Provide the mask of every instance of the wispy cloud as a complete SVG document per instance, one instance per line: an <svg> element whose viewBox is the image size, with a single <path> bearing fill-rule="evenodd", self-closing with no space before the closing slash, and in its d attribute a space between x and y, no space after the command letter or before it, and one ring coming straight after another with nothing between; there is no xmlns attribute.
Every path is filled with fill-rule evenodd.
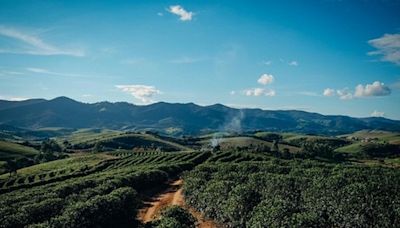
<svg viewBox="0 0 400 228"><path fill-rule="evenodd" d="M377 49L377 50L369 52L368 51L368 55L377 55L381 56L381 61L384 61L391 62L397 65L400 65L400 34L384 34L382 37L370 40L368 42L370 45Z"/></svg>
<svg viewBox="0 0 400 228"><path fill-rule="evenodd" d="M157 89L153 86L143 85L116 85L115 87L121 90L122 91L130 94L137 99L141 101L141 103L145 104L152 103L153 101L153 97L158 94L161 94L161 91Z"/></svg>
<svg viewBox="0 0 400 228"><path fill-rule="evenodd" d="M131 65L142 64L147 62L148 61L144 58L128 58L130 59L125 59L120 62L122 64Z"/></svg>
<svg viewBox="0 0 400 228"><path fill-rule="evenodd" d="M33 73L42 74L52 75L56 76L69 77L90 77L92 76L79 74L69 73L63 73L50 71L46 69L41 68L37 68L29 67L31 68L26 68L26 70Z"/></svg>
<svg viewBox="0 0 400 228"><path fill-rule="evenodd" d="M369 115L372 117L384 117L385 112L384 114L384 112L380 112L380 111L375 110Z"/></svg>
<svg viewBox="0 0 400 228"><path fill-rule="evenodd" d="M272 64L272 61L268 60L266 61L264 61L263 64L268 66Z"/></svg>
<svg viewBox="0 0 400 228"><path fill-rule="evenodd" d="M343 89L337 90L337 94L341 100L349 100L353 99L353 95L351 91L347 88L345 88Z"/></svg>
<svg viewBox="0 0 400 228"><path fill-rule="evenodd" d="M170 60L169 62L171 63L178 64L189 64L198 62L204 60L201 58L196 58L184 56L182 57Z"/></svg>
<svg viewBox="0 0 400 228"><path fill-rule="evenodd" d="M24 75L25 73L17 71L9 70L0 69L0 76L15 76Z"/></svg>
<svg viewBox="0 0 400 228"><path fill-rule="evenodd" d="M23 44L18 49L12 48L12 49L5 47L0 47L0 53L22 54L37 55L63 55L79 57L85 56L84 51L79 49L69 49L57 47L50 44L44 41L37 35L28 33L28 32L9 27L7 27L0 25L0 36L3 36L12 39L16 42Z"/></svg>
<svg viewBox="0 0 400 228"><path fill-rule="evenodd" d="M262 74L258 80L256 81L260 84L265 85L273 83L274 79L274 76L271 74Z"/></svg>
<svg viewBox="0 0 400 228"><path fill-rule="evenodd" d="M243 91L244 95L249 96L275 96L276 94L275 90L262 88L250 88L252 89L247 89Z"/></svg>
<svg viewBox="0 0 400 228"><path fill-rule="evenodd" d="M307 91L303 91L296 93L300 95L307 96L317 97L321 96L321 95L315 92Z"/></svg>
<svg viewBox="0 0 400 228"><path fill-rule="evenodd" d="M12 96L4 96L0 95L0 100L16 101L21 101L31 99L26 97Z"/></svg>
<svg viewBox="0 0 400 228"><path fill-rule="evenodd" d="M291 61L287 64L290 66L297 66L300 64L296 61L294 60L292 61Z"/></svg>
<svg viewBox="0 0 400 228"><path fill-rule="evenodd" d="M194 14L195 13L185 10L182 6L178 5L173 5L168 8L167 11L178 16L181 21L191 21Z"/></svg>

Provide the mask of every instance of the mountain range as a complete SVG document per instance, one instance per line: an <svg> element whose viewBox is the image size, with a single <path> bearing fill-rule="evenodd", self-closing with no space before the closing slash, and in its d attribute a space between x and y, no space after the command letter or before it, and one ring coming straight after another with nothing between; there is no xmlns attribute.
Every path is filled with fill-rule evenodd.
<svg viewBox="0 0 400 228"><path fill-rule="evenodd" d="M338 135L365 129L376 130L400 131L400 121L380 117L360 118L338 115L325 115L295 110L236 109L219 104L207 106L201 106L191 103L182 104L161 102L148 105L136 105L125 102L115 102L82 103L66 97L59 97L51 100L41 99L33 99L22 101L10 101L0 100L0 125L5 126L10 126L27 129L35 129L51 127L74 128L103 128L123 130L151 130L173 134L196 134L217 131L229 131L233 132L262 130L266 131L295 132L313 134Z"/></svg>

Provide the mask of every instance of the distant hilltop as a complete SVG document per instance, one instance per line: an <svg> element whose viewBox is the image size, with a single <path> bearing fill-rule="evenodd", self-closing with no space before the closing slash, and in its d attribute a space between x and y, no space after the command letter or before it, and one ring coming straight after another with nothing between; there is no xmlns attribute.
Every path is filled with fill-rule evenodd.
<svg viewBox="0 0 400 228"><path fill-rule="evenodd" d="M238 109L218 104L207 106L201 106L191 103L183 104L162 102L140 106L124 102L100 102L91 104L79 102L66 97L59 97L51 100L41 99L33 99L22 101L8 101L0 100L0 124L15 127L33 129L48 127L79 128L105 128L123 130L152 130L170 134L196 134L217 131L240 132L261 130L265 131L294 132L313 134L338 135L365 129L374 130L400 131L400 121L387 119L382 117L356 118L338 115L324 115L302 111L292 110L286 110Z"/></svg>

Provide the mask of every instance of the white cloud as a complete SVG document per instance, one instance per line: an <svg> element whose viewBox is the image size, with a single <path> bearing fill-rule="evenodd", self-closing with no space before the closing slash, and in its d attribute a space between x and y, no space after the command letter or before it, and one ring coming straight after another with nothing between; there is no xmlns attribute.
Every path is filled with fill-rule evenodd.
<svg viewBox="0 0 400 228"><path fill-rule="evenodd" d="M287 64L290 66L298 66L299 65L297 61L292 61Z"/></svg>
<svg viewBox="0 0 400 228"><path fill-rule="evenodd" d="M82 50L76 49L77 50L59 48L49 44L45 42L39 37L35 35L22 31L13 28L2 26L0 24L0 36L7 37L20 42L24 44L18 50L8 49L4 49L0 48L0 53L24 54L37 55L66 55L70 56L81 57L85 55L85 54Z"/></svg>
<svg viewBox="0 0 400 228"><path fill-rule="evenodd" d="M368 84L364 86L360 84L356 86L354 96L356 97L360 97L379 96L386 96L391 94L391 91L389 87L378 81L376 81L371 84Z"/></svg>
<svg viewBox="0 0 400 228"><path fill-rule="evenodd" d="M381 60L384 61L391 62L397 65L400 65L400 34L384 34L382 37L374 39L368 41L369 44L377 49L377 50L369 52L368 51L368 55L379 55L381 56Z"/></svg>
<svg viewBox="0 0 400 228"><path fill-rule="evenodd" d="M128 58L130 59L125 59L120 62L121 64L132 65L143 64L147 62L148 61L144 58Z"/></svg>
<svg viewBox="0 0 400 228"><path fill-rule="evenodd" d="M137 99L141 101L142 103L147 104L153 102L153 99L152 99L154 95L161 94L161 91L157 89L153 86L141 85L116 85L115 87L119 89L124 92L129 93Z"/></svg>
<svg viewBox="0 0 400 228"><path fill-rule="evenodd" d="M330 88L326 88L323 92L323 95L326 96L334 96L335 94L335 90Z"/></svg>
<svg viewBox="0 0 400 228"><path fill-rule="evenodd" d="M170 6L168 10L167 11L180 17L179 19L182 21L188 21L192 20L192 18L194 14L193 12L186 11L182 6L178 5L173 5L175 6Z"/></svg>
<svg viewBox="0 0 400 228"><path fill-rule="evenodd" d="M266 65L271 65L272 63L272 61L268 60L269 61L264 61L263 64Z"/></svg>
<svg viewBox="0 0 400 228"><path fill-rule="evenodd" d="M374 110L370 115L370 116L375 117L383 117L385 113L383 112L379 112L381 111Z"/></svg>
<svg viewBox="0 0 400 228"><path fill-rule="evenodd" d="M87 75L78 74L68 73L62 73L50 71L46 69L38 68L26 68L26 70L37 74L44 74L57 76L68 77L91 77Z"/></svg>
<svg viewBox="0 0 400 228"><path fill-rule="evenodd" d="M316 97L320 96L320 95L314 92L308 91L302 91L295 94L297 94L307 96L312 96Z"/></svg>
<svg viewBox="0 0 400 228"><path fill-rule="evenodd" d="M246 96L275 96L276 94L277 93L273 90L261 88L253 88L251 89L247 89L243 91Z"/></svg>
<svg viewBox="0 0 400 228"><path fill-rule="evenodd" d="M258 80L256 81L260 84L264 85L271 84L274 80L274 79L273 75L269 74L262 74Z"/></svg>
<svg viewBox="0 0 400 228"><path fill-rule="evenodd" d="M349 100L355 98L371 97L378 96L387 96L391 94L391 89L383 83L379 82L380 81L376 81L371 84L366 84L365 86L361 84L357 85L355 88L354 93L350 90L347 88L336 90L336 94L338 95L340 99L345 100ZM330 88L326 88L323 93L324 96L335 96L335 90Z"/></svg>
<svg viewBox="0 0 400 228"><path fill-rule="evenodd" d="M198 62L202 60L201 58L195 58L184 56L170 61L169 61L170 63L179 64L189 64Z"/></svg>
<svg viewBox="0 0 400 228"><path fill-rule="evenodd" d="M353 94L351 92L348 88L343 88L345 89L337 90L337 94L341 100L349 100L353 98Z"/></svg>
<svg viewBox="0 0 400 228"><path fill-rule="evenodd" d="M230 95L235 95L236 93L236 91L230 91Z"/></svg>
<svg viewBox="0 0 400 228"><path fill-rule="evenodd" d="M23 97L13 96L1 96L0 94L0 100L16 101L22 101L30 99L30 98Z"/></svg>

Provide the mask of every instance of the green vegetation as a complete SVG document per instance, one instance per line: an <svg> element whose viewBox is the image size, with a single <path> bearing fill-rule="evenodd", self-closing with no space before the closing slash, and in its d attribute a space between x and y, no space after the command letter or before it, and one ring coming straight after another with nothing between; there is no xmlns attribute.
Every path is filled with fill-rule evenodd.
<svg viewBox="0 0 400 228"><path fill-rule="evenodd" d="M13 166L15 162L17 168L23 167L26 166L31 165L34 163L32 159L40 153L37 149L27 146L12 142L6 141L0 141L0 174L2 174L11 171L9 166Z"/></svg>
<svg viewBox="0 0 400 228"><path fill-rule="evenodd" d="M136 215L148 193L153 192L163 186L170 180L182 176L186 204L209 218L228 227L400 227L400 154L399 145L380 140L365 142L344 137L334 137L299 135L288 133L259 132L240 135L230 134L215 134L199 137L187 137L173 138L149 132L141 133L86 129L61 137L32 142L2 142L1 147L10 154L18 156L0 163L8 171L0 176L0 227L195 227L196 221L189 211L176 206L165 210L159 219L143 224L137 220ZM218 137L218 145L211 146L211 140ZM36 163L22 165L22 158ZM69 158L61 158L67 154Z"/></svg>
<svg viewBox="0 0 400 228"><path fill-rule="evenodd" d="M29 176L16 179L5 179L0 183L2 192L0 200L1 205L7 205L0 209L0 223L2 227L19 227L23 226L42 227L107 227L111 224L116 224L123 227L135 224L136 211L141 204L136 192L146 191L164 182L185 170L191 169L208 158L211 154L207 152L166 153L164 154L157 152L148 154L134 153L124 156L119 159L107 159L92 166L83 167L70 173L62 172L48 172L42 167L37 169L33 182L28 182ZM78 158L72 158L56 161L49 167L57 165L54 163L64 164L66 169L77 168ZM85 158L91 162L98 157ZM44 179L40 179L41 174L45 174ZM133 161L138 161L134 165Z"/></svg>
<svg viewBox="0 0 400 228"><path fill-rule="evenodd" d="M314 161L300 160L286 161L273 159L269 161L236 163L209 163L199 166L193 171L186 174L184 178L184 186L186 202L207 216L231 227L362 227L367 225L377 227L395 227L400 224L400 197L397 193L400 189L400 170L385 168L371 168L354 166L334 165Z"/></svg>
<svg viewBox="0 0 400 228"><path fill-rule="evenodd" d="M154 221L148 224L146 224L146 227L169 228L175 227L186 228L194 228L196 220L195 219L189 212L182 208L178 206L173 206L164 210L161 215L161 219L157 220Z"/></svg>
<svg viewBox="0 0 400 228"><path fill-rule="evenodd" d="M25 146L20 144L7 141L0 141L0 160L8 160L25 157L25 158L28 157L32 158L33 157L39 153L39 151L31 147Z"/></svg>

